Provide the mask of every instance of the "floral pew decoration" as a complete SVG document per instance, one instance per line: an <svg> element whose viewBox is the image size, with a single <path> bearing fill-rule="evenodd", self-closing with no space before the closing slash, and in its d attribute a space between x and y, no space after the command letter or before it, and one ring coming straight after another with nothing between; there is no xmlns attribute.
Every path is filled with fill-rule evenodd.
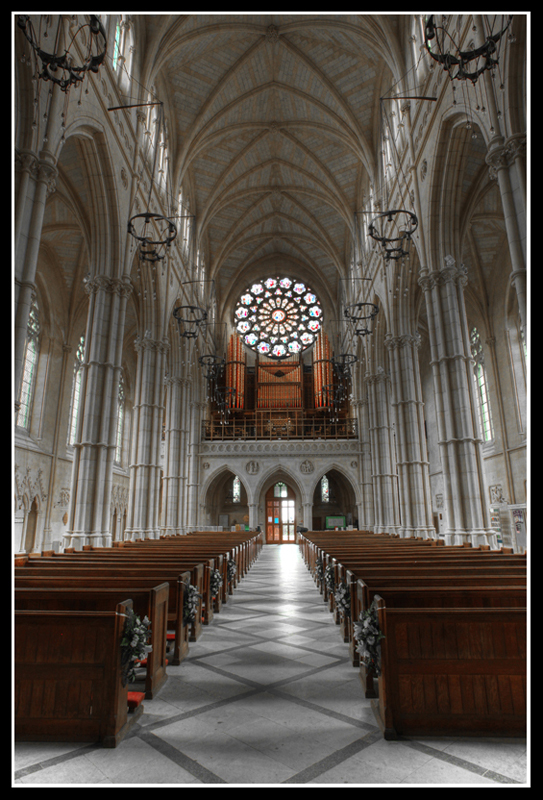
<svg viewBox="0 0 543 800"><path fill-rule="evenodd" d="M220 588L223 584L223 579L220 571L216 569L212 571L210 581L210 589L211 597L214 599L219 595Z"/></svg>
<svg viewBox="0 0 543 800"><path fill-rule="evenodd" d="M150 634L150 622L146 615L142 621L131 608L127 615L121 642L121 657L122 685L126 686L128 682L134 682L136 679L136 668L139 664L152 650L152 645L149 644Z"/></svg>
<svg viewBox="0 0 543 800"><path fill-rule="evenodd" d="M334 594L334 598L336 605L340 612L344 614L349 619L351 615L351 597L349 588L345 582L341 580Z"/></svg>
<svg viewBox="0 0 543 800"><path fill-rule="evenodd" d="M195 622L199 604L199 601L203 595L200 594L195 586L189 584L184 595L183 610L183 624L186 625L192 624Z"/></svg>
<svg viewBox="0 0 543 800"><path fill-rule="evenodd" d="M362 662L366 669L378 677L381 673L381 647L380 643L381 639L385 638L380 629L377 614L376 600L374 599L368 609L361 613L358 621L354 623L354 634L358 644L356 648L361 657Z"/></svg>

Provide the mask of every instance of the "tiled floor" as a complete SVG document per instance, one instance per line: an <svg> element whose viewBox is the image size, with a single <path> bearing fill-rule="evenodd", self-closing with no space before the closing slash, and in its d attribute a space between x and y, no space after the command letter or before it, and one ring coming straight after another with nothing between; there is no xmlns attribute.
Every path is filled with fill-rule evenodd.
<svg viewBox="0 0 543 800"><path fill-rule="evenodd" d="M193 784L328 785L391 786L418 785L504 787L527 786L527 742L520 740L429 739L385 741L378 728L369 700L364 700L357 670L350 665L345 645L295 545L265 546L258 560L227 603L192 648L185 663L169 670L169 678L156 700L146 701L142 720L116 749L105 749L96 745L17 743L14 750L14 786L111 784L131 786Z"/></svg>

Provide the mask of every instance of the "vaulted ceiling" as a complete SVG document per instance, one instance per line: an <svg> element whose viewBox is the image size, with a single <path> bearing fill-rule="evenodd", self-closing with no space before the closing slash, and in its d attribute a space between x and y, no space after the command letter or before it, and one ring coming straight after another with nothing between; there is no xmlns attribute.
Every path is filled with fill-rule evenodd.
<svg viewBox="0 0 543 800"><path fill-rule="evenodd" d="M230 305L246 281L286 262L319 291L335 295L349 257L357 208L363 191L374 178L379 121L379 98L394 82L391 66L396 65L395 74L403 74L398 60L400 27L410 22L409 18L377 15L237 15L134 16L137 46L144 50L142 84L153 89L165 105L173 185L191 186L191 212L196 214L199 238L222 305Z"/></svg>

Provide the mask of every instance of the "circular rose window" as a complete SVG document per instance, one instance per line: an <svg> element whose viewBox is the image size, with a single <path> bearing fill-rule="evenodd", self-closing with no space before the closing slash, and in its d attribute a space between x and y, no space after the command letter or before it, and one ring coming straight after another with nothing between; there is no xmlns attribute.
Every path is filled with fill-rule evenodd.
<svg viewBox="0 0 543 800"><path fill-rule="evenodd" d="M323 314L320 302L314 292L302 282L286 277L275 277L253 283L241 296L235 308L234 317L236 328L245 344L258 353L272 358L281 359L304 351L315 342L316 336L322 325Z"/></svg>

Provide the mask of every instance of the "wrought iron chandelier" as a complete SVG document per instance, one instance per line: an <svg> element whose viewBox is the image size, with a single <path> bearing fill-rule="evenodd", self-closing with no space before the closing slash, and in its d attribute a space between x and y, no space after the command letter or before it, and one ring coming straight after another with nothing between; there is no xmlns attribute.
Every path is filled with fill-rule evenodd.
<svg viewBox="0 0 543 800"><path fill-rule="evenodd" d="M424 34L424 44L431 58L443 67L448 73L451 80L470 81L474 85L482 74L487 70L493 70L500 62L497 54L498 44L511 24L514 15L509 15L507 21L503 20L502 28L496 33L492 33L486 37L485 43L479 47L466 51L462 51L445 29L444 25L438 25L434 19L434 15L430 15L425 23ZM435 43L435 47L430 43Z"/></svg>
<svg viewBox="0 0 543 800"><path fill-rule="evenodd" d="M204 324L207 319L207 311L197 306L191 305L180 305L173 310L173 315L177 322L179 327L179 332L182 337L189 339L197 338L200 330L200 326Z"/></svg>
<svg viewBox="0 0 543 800"><path fill-rule="evenodd" d="M354 331L355 335L368 335L373 333L373 326L375 318L379 311L378 305L368 302L361 302L350 305L344 309L344 316L354 322Z"/></svg>
<svg viewBox="0 0 543 800"><path fill-rule="evenodd" d="M31 46L36 58L41 62L41 68L37 76L45 81L50 81L59 86L62 92L68 92L71 86L81 84L88 72L97 73L104 60L107 49L107 38L103 25L96 15L91 14L89 22L79 27L71 39L68 48L62 53L48 53L41 44L41 38L48 38L47 29L41 36L41 29L37 36L31 18L27 15L19 15L17 23ZM82 64L76 64L71 49L78 36L84 41L84 32L87 28L89 33L85 56ZM59 15L58 27L55 39L58 43L63 15Z"/></svg>
<svg viewBox="0 0 543 800"><path fill-rule="evenodd" d="M383 247L385 262L402 259L409 255L410 246L412 237L418 226L418 219L414 213L403 209L393 209L376 215L370 223L367 234ZM393 229L386 230L391 224Z"/></svg>
<svg viewBox="0 0 543 800"><path fill-rule="evenodd" d="M155 137L155 146L150 183L147 201L147 211L133 215L129 220L127 226L128 233L138 242L138 251L141 262L149 264L153 266L164 260L171 246L177 235L177 228L170 218L150 211L151 199L157 164L157 156L160 143L163 120L163 102L152 102L138 105L159 106L157 121L158 125Z"/></svg>
<svg viewBox="0 0 543 800"><path fill-rule="evenodd" d="M222 374L226 364L226 360L224 357L214 354L204 354L198 358L199 365L203 367L203 377L209 382L216 381Z"/></svg>
<svg viewBox="0 0 543 800"><path fill-rule="evenodd" d="M154 264L164 259L167 254L169 248L177 235L177 229L170 219L158 214L147 211L133 216L128 223L128 231L139 243L139 256L142 261Z"/></svg>

